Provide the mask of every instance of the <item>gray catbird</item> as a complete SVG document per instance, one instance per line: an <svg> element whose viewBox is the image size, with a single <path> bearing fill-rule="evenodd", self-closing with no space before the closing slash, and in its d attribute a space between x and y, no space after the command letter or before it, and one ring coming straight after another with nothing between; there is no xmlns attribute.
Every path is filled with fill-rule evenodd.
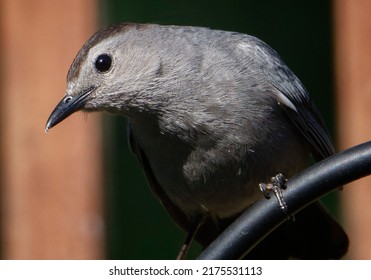
<svg viewBox="0 0 371 280"><path fill-rule="evenodd" d="M105 111L126 116L129 123L130 145L145 172L151 188L177 223L187 231L198 228L196 239L206 246L237 216L262 196L258 184L266 181L279 172L289 178L305 167L310 153L316 161L334 154L334 150L323 121L302 84L274 51L262 41L249 35L197 27L164 26L151 24L121 24L111 26L96 33L84 45L75 58L68 72L66 94L51 114L46 125L46 131L78 110L89 111ZM297 214L296 221L280 227L250 254L255 258L339 258L346 252L348 244L347 236L342 229L321 207L317 202Z"/></svg>

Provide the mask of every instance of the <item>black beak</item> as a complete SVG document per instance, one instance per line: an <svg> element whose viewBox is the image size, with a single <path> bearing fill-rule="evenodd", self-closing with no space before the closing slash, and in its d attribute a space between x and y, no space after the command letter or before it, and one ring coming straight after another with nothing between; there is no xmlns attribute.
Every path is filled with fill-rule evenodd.
<svg viewBox="0 0 371 280"><path fill-rule="evenodd" d="M75 112L82 108L86 102L87 98L91 92L96 88L94 86L83 91L79 94L75 96L66 95L57 105L49 117L46 124L45 131L47 132L48 130L56 125Z"/></svg>

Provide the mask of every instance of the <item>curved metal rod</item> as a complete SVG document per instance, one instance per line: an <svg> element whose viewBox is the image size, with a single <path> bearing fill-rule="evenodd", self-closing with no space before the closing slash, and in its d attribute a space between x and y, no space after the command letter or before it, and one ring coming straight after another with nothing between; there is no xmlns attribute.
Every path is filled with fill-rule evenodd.
<svg viewBox="0 0 371 280"><path fill-rule="evenodd" d="M343 185L371 174L371 141L356 146L325 159L309 167L296 176L290 179L287 183L287 189L283 191L285 201L288 207L288 212L281 211L278 206L276 199L262 199L258 201L247 210L235 221L212 243L203 251L197 259L240 259L251 250L272 231L284 222L291 216L326 194L337 189Z"/></svg>

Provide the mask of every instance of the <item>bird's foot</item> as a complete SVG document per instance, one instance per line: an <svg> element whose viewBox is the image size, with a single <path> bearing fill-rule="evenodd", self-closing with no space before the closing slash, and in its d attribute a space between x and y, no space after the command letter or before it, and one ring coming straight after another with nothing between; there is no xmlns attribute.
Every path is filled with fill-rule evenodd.
<svg viewBox="0 0 371 280"><path fill-rule="evenodd" d="M190 226L186 239L183 244L178 254L176 259L179 260L184 260L187 253L191 243L193 240L197 233L199 228L204 221L205 217L202 215L197 215L190 220Z"/></svg>
<svg viewBox="0 0 371 280"><path fill-rule="evenodd" d="M286 189L286 185L287 179L283 176L284 175L280 173L275 176L271 178L271 183L266 184L264 183L260 183L259 185L260 189L264 195L266 199L270 199L272 191L275 196L276 197L279 204L281 210L285 213L289 210L286 203L284 199L282 190Z"/></svg>

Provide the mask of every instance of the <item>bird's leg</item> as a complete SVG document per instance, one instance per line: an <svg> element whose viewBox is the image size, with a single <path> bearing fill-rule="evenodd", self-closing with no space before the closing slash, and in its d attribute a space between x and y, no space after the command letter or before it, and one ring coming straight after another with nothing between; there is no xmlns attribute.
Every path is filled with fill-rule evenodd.
<svg viewBox="0 0 371 280"><path fill-rule="evenodd" d="M203 217L200 216L202 215L198 215L190 220L190 228L187 235L185 240L182 246L181 247L176 259L179 260L180 260L184 259L187 253L191 243L195 236L200 226L203 222L204 221Z"/></svg>
<svg viewBox="0 0 371 280"><path fill-rule="evenodd" d="M280 173L275 176L271 178L271 183L266 184L262 183L259 184L260 189L268 200L271 196L272 191L273 193L276 197L279 204L281 210L286 213L288 210L288 208L283 196L282 190L286 189L286 183L287 179L283 176L284 175Z"/></svg>

